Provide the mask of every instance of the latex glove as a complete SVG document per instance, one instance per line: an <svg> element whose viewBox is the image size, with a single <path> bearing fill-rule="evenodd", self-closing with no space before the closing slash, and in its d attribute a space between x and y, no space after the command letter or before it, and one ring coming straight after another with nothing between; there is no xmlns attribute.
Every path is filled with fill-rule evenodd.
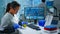
<svg viewBox="0 0 60 34"><path fill-rule="evenodd" d="M14 29L20 28L20 25L15 23L13 25Z"/></svg>

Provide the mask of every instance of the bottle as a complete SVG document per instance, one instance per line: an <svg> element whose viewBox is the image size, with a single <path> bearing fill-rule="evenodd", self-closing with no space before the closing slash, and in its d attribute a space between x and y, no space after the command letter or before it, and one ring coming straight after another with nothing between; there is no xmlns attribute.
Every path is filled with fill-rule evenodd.
<svg viewBox="0 0 60 34"><path fill-rule="evenodd" d="M53 7L54 0L47 0L46 2L46 6L49 8Z"/></svg>

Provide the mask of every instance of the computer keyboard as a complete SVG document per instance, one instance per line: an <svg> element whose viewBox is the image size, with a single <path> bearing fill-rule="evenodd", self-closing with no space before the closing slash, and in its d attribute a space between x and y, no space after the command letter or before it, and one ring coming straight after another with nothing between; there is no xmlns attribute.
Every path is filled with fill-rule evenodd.
<svg viewBox="0 0 60 34"><path fill-rule="evenodd" d="M36 26L33 24L28 24L30 25L26 25L29 27L36 30L42 30L37 26Z"/></svg>

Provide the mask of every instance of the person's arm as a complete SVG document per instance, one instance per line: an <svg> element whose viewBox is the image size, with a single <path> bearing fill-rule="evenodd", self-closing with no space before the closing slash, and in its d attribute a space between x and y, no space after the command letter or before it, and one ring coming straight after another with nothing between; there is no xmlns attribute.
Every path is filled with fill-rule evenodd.
<svg viewBox="0 0 60 34"><path fill-rule="evenodd" d="M7 20L10 20L6 17L7 18L3 17L1 20L1 27L5 27L8 26L9 21Z"/></svg>
<svg viewBox="0 0 60 34"><path fill-rule="evenodd" d="M0 31L4 31L5 27L8 26L8 22L10 21L6 21L8 20L3 17L1 20L0 29Z"/></svg>
<svg viewBox="0 0 60 34"><path fill-rule="evenodd" d="M3 31L8 33L9 32L14 32L15 30L13 26L12 27L11 22L9 18L4 18L6 17L2 18L1 23L1 27L5 28L4 29Z"/></svg>

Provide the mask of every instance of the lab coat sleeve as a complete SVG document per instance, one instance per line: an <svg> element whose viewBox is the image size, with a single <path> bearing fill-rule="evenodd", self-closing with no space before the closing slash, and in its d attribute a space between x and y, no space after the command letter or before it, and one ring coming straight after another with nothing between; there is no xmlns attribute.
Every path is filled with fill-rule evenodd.
<svg viewBox="0 0 60 34"><path fill-rule="evenodd" d="M6 16L6 18L2 18L1 21L1 26L4 27L8 26L9 22L9 20Z"/></svg>

